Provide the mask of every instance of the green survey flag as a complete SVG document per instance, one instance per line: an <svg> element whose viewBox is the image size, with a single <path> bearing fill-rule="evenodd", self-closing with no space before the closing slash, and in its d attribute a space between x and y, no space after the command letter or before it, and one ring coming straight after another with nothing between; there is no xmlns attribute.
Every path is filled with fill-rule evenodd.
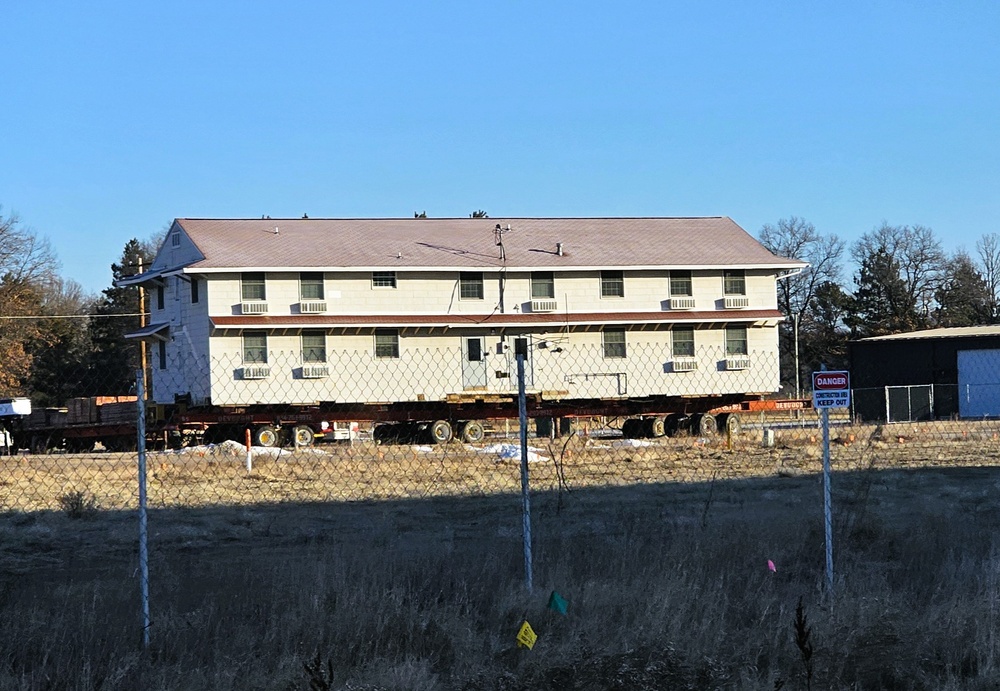
<svg viewBox="0 0 1000 691"><path fill-rule="evenodd" d="M557 612L563 615L567 615L568 602L555 591L552 591L548 603L548 608Z"/></svg>

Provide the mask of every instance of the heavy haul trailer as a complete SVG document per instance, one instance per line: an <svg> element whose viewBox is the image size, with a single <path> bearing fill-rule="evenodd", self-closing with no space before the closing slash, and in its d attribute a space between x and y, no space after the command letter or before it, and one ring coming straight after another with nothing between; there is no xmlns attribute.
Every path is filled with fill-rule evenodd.
<svg viewBox="0 0 1000 691"><path fill-rule="evenodd" d="M447 401L348 404L221 406L147 405L146 440L150 448L168 448L230 440L244 442L248 431L255 446L309 446L316 442L358 439L360 424L368 424L375 443L446 443L454 439L473 444L483 440L492 421L519 419L517 397L492 395L478 398L453 396ZM526 396L527 417L536 421L539 434L557 433L566 426L552 425L552 421L600 417L623 418L622 433L626 438L651 438L688 433L709 437L721 432L739 433L743 416L765 412L809 409L810 400L773 400L745 394L687 397L650 397L630 399L547 399L539 393ZM109 451L133 450L137 441L137 403L134 396L74 398L63 408L37 408L11 423L14 446L38 453L54 450L85 453L99 444Z"/></svg>
<svg viewBox="0 0 1000 691"><path fill-rule="evenodd" d="M137 438L136 415L136 396L101 396L70 399L65 407L58 408L52 407L32 408L29 414L13 422L13 443L18 448L26 448L36 454L55 449L77 452L89 451L98 443L108 450L124 450L135 447Z"/></svg>
<svg viewBox="0 0 1000 691"><path fill-rule="evenodd" d="M519 419L518 401L515 397L491 395L484 397L455 397L439 402L418 401L391 403L343 404L328 403L309 406L179 407L157 406L149 429L161 431L163 444L172 445L191 441L214 442L230 439L242 441L249 430L253 445L264 446L290 445L307 446L320 439L349 438L356 436L359 423L369 423L375 443L447 443L453 439L476 444L484 439L491 421ZM545 421L600 417L623 417L622 434L628 438L672 436L688 432L709 437L721 432L739 433L742 415L771 411L809 408L809 400L764 400L759 395L739 394L692 397L650 397L638 399L546 399L541 393L526 396L526 412L529 419ZM558 426L539 424L538 430L558 431Z"/></svg>

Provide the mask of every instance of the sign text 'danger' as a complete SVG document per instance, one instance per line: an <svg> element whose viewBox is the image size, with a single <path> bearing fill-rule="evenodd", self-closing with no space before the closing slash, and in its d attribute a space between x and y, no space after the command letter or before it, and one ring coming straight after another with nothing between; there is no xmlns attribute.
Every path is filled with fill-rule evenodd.
<svg viewBox="0 0 1000 691"><path fill-rule="evenodd" d="M829 372L827 373L814 373L814 389L821 390L841 390L849 388L849 382L847 373L841 372Z"/></svg>

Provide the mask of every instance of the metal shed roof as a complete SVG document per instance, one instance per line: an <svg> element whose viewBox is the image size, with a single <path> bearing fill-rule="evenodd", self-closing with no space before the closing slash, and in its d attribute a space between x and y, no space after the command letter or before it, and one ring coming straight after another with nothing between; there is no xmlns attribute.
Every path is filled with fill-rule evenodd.
<svg viewBox="0 0 1000 691"><path fill-rule="evenodd" d="M859 342L883 341L900 340L959 338L990 336L1000 336L1000 325L940 328L908 332L858 339Z"/></svg>

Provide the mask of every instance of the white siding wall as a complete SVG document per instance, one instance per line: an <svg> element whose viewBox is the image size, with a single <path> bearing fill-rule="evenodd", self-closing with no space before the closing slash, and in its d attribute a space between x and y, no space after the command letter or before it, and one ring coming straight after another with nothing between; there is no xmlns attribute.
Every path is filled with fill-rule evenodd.
<svg viewBox="0 0 1000 691"><path fill-rule="evenodd" d="M327 351L330 376L322 379L301 379L300 336L296 333L269 334L268 343L270 375L264 380L242 380L242 337L238 331L228 331L212 339L212 403L230 405L261 403L306 403L320 401L357 402L382 402L406 400L437 400L465 391L462 376L462 333L439 336L400 336L400 358L375 358L373 335L327 335ZM578 398L660 395L692 395L775 391L778 387L777 344L775 327L749 328L750 369L727 372L725 365L725 331L721 327L696 331L697 371L672 372L668 331L627 331L627 358L605 358L601 331L532 335L529 365L533 391L545 391L552 396ZM507 350L497 353L501 337L485 335L485 364L488 391L502 393L516 391L516 366L513 354L514 335L506 338ZM546 349L538 346L542 339L551 343ZM497 372L507 372L507 377L496 377Z"/></svg>
<svg viewBox="0 0 1000 691"><path fill-rule="evenodd" d="M372 287L371 272L326 272L324 284L328 314L487 314L493 312L499 301L499 275L495 272L484 272L484 300L459 298L459 278L457 272L397 272L397 288ZM625 271L625 297L601 297L601 275L599 271L553 274L558 311L581 312L610 311L659 311L667 308L666 300L670 297L668 271ZM298 314L299 300L299 273L266 273L268 315ZM241 301L240 274L211 274L212 290L210 313L216 315L239 315ZM695 272L692 281L697 310L720 309L723 295L722 271ZM749 309L776 309L775 279L773 273L747 271L746 281ZM504 299L505 312L530 311L530 272L512 272L507 274Z"/></svg>

